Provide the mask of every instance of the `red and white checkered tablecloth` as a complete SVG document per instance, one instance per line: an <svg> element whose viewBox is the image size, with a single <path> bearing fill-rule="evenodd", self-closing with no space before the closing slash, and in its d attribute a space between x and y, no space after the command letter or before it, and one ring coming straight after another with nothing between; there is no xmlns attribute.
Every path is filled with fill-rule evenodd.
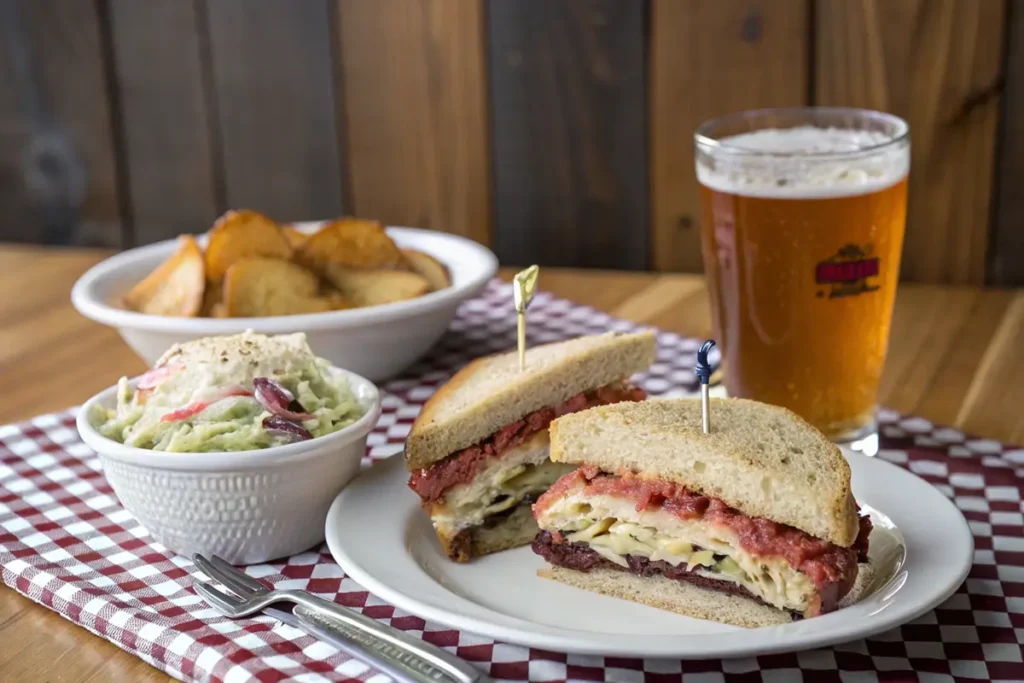
<svg viewBox="0 0 1024 683"><path fill-rule="evenodd" d="M723 681L913 681L1024 680L1024 516L1021 502L1024 450L934 426L925 420L882 411L882 457L911 470L951 497L969 520L976 544L975 563L964 585L943 605L909 624L877 636L826 649L730 660L676 661L569 655L510 645L427 622L383 602L346 577L324 547L274 563L251 566L247 572L279 588L303 589L336 601L449 649L500 679L542 681L584 680L647 683L711 683ZM193 563L160 547L119 503L100 471L97 457L78 439L72 410L0 428L0 566L4 583L179 679L232 682L383 680L387 678L332 647L268 617L231 621L210 610L193 591ZM465 303L447 334L427 359L384 387L384 413L368 444L370 457L392 453L405 436L421 404L449 375L474 357L514 346L514 321L506 287L493 283L481 298ZM633 330L635 325L542 293L530 309L531 344L606 330ZM660 332L658 361L640 382L653 396L694 390L692 363L698 341Z"/></svg>

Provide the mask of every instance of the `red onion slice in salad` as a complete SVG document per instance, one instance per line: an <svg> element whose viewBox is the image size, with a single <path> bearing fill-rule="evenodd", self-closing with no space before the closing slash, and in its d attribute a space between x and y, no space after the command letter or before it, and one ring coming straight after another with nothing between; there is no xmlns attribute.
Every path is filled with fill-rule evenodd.
<svg viewBox="0 0 1024 683"><path fill-rule="evenodd" d="M265 418L262 424L265 430L272 435L286 438L293 442L312 439L313 435L299 423L281 417L276 415L272 415Z"/></svg>
<svg viewBox="0 0 1024 683"><path fill-rule="evenodd" d="M295 422L300 422L311 419L313 416L309 413L297 402L292 393L275 380L264 377L254 378L255 399L266 409L274 415Z"/></svg>

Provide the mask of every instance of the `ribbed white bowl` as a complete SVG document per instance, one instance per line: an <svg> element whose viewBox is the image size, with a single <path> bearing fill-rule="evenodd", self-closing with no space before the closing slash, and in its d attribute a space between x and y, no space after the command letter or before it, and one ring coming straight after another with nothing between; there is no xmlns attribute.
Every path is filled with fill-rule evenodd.
<svg viewBox="0 0 1024 683"><path fill-rule="evenodd" d="M98 453L106 477L123 505L165 547L186 557L196 552L218 555L235 564L257 563L302 552L323 541L325 516L333 499L357 473L367 440L381 413L378 389L365 378L336 368L332 371L347 376L357 399L367 412L356 423L329 435L302 442L260 450L217 453L165 453L126 446L100 435L87 419L94 405L112 408L116 402L116 386L104 390L85 403L77 417L77 426L84 442Z"/></svg>
<svg viewBox="0 0 1024 683"><path fill-rule="evenodd" d="M84 316L117 329L128 345L150 366L174 343L216 335L233 335L249 330L266 334L305 332L314 354L376 381L396 375L417 360L442 336L461 302L478 294L497 270L498 260L490 250L466 238L440 232L398 227L386 229L400 247L418 249L434 256L448 267L452 281L451 287L409 300L369 307L310 314L253 318L189 318L149 315L123 309L118 302L125 293L176 250L175 239L125 251L99 263L79 278L71 292L72 305ZM296 226L307 232L315 229L320 223L303 223Z"/></svg>

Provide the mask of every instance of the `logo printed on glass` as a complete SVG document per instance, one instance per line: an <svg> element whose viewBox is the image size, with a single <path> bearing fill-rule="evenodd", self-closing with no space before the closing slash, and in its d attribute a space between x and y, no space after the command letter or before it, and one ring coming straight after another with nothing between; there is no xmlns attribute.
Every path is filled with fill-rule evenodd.
<svg viewBox="0 0 1024 683"><path fill-rule="evenodd" d="M879 285L869 282L870 278L877 277L880 271L880 258L871 256L873 245L859 246L851 243L840 248L836 254L817 264L815 275L816 284L828 286L828 298L836 298L856 295L877 290ZM816 295L823 298L826 294L825 290L819 290Z"/></svg>

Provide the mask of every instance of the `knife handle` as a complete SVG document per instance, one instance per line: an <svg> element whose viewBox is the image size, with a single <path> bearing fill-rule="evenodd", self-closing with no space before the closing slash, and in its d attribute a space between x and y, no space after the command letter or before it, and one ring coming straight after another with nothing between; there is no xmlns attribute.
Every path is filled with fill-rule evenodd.
<svg viewBox="0 0 1024 683"><path fill-rule="evenodd" d="M294 612L301 629L336 646L355 657L373 665L404 683L489 683L490 678L464 661L433 645L339 605L324 601L329 607L318 608L310 605L295 605Z"/></svg>

